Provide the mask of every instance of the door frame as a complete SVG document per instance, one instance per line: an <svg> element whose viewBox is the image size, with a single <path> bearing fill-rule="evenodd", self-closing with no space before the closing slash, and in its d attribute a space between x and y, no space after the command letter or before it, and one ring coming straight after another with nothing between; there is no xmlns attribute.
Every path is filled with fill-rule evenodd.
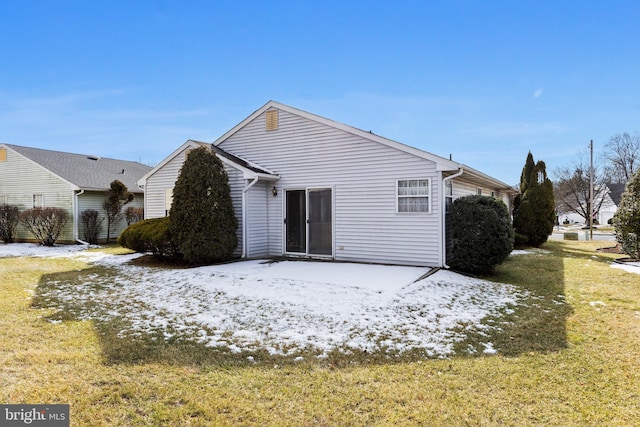
<svg viewBox="0 0 640 427"><path fill-rule="evenodd" d="M288 256L309 257L331 259L335 259L335 191L334 186L328 185L316 185L312 186L292 186L283 188L282 207L282 253ZM331 190L331 255L325 254L317 254L309 253L309 192L316 190ZM296 252L287 252L287 225L286 221L287 217L287 191L305 191L305 219L306 229L305 234L306 244L305 243L306 253Z"/></svg>

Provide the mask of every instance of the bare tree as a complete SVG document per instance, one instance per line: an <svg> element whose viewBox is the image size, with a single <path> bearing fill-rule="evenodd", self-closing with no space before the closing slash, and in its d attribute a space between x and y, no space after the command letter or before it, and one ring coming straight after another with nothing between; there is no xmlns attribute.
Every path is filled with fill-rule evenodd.
<svg viewBox="0 0 640 427"><path fill-rule="evenodd" d="M636 133L632 135L625 133L612 136L606 145L604 155L609 164L607 166L607 173L610 177L611 182L616 183L626 183L636 171L640 170L640 134Z"/></svg>
<svg viewBox="0 0 640 427"><path fill-rule="evenodd" d="M594 214L598 212L605 201L608 191L607 183L609 182L608 176L604 172L603 159L598 159L594 160L593 171L593 184L594 188L593 201L593 207L589 206L590 202L589 192L590 190L590 163L589 154L585 151L578 154L574 160L570 165L558 168L554 173L556 205L559 214L571 212L575 212L581 215L588 223L589 213Z"/></svg>

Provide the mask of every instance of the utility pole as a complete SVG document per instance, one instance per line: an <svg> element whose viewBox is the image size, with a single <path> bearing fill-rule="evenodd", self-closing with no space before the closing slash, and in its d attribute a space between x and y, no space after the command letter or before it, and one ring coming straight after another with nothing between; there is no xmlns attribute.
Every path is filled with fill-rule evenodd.
<svg viewBox="0 0 640 427"><path fill-rule="evenodd" d="M593 195L594 197L593 180L594 171L593 164L593 140L590 140L590 168L589 177L590 181L589 194L589 224L590 240L593 240Z"/></svg>

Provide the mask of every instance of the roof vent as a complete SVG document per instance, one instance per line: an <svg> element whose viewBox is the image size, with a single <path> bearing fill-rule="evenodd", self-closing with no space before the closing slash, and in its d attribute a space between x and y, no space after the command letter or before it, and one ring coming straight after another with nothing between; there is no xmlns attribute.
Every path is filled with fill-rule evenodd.
<svg viewBox="0 0 640 427"><path fill-rule="evenodd" d="M278 129L278 110L276 109L266 110L266 129L267 131L276 130Z"/></svg>
<svg viewBox="0 0 640 427"><path fill-rule="evenodd" d="M96 161L100 160L100 157L92 155L88 155L90 156L87 156L87 159L91 160Z"/></svg>

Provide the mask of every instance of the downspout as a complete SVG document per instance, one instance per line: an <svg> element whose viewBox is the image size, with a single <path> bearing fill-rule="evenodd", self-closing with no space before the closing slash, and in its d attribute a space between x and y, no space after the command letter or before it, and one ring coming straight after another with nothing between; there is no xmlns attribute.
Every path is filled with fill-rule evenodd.
<svg viewBox="0 0 640 427"><path fill-rule="evenodd" d="M259 178L257 175L242 191L242 252L241 257L242 259L246 258L247 252L247 240L248 242L247 233L247 213L246 194L249 189L258 182Z"/></svg>
<svg viewBox="0 0 640 427"><path fill-rule="evenodd" d="M446 187L445 183L448 181L460 176L464 173L464 169L460 166L458 172L442 179L442 201L443 203L441 211L442 212L441 219L442 240L441 255L441 263L445 269L449 269L450 267L446 262L446 247L447 243L446 234L446 194L445 196Z"/></svg>
<svg viewBox="0 0 640 427"><path fill-rule="evenodd" d="M80 239L79 238L78 222L79 216L79 203L78 196L83 195L86 190L82 189L77 193L74 192L74 200L75 204L73 224L75 241L85 245L90 245L89 243Z"/></svg>

